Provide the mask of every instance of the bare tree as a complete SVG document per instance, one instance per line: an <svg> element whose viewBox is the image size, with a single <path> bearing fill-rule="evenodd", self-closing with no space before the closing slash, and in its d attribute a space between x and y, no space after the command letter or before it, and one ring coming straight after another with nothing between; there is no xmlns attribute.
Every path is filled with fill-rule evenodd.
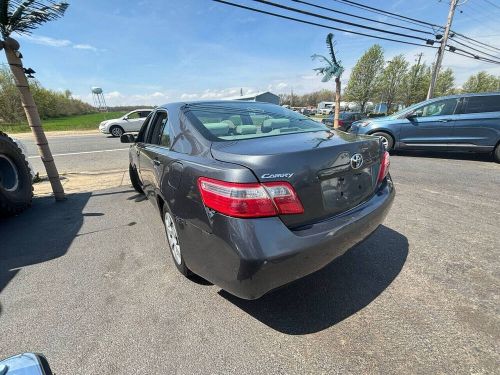
<svg viewBox="0 0 500 375"><path fill-rule="evenodd" d="M333 33L328 33L326 40L328 50L331 57L331 60L324 56L315 54L311 57L314 59L320 59L329 65L323 67L314 69L319 74L323 75L322 82L328 82L333 77L335 77L336 88L335 93L335 107L334 124L334 128L339 128L339 113L340 107L341 85L340 77L344 70L339 60L338 62L335 55L333 39Z"/></svg>
<svg viewBox="0 0 500 375"><path fill-rule="evenodd" d="M65 196L58 172L43 129L38 111L31 92L22 62L22 55L19 50L20 46L18 42L11 37L12 33L29 34L40 25L63 16L68 6L67 2L56 2L49 0L0 0L0 32L3 40L0 40L0 50L3 48L17 87L20 91L22 104L30 127L34 136L42 160L44 164L56 201L64 200Z"/></svg>

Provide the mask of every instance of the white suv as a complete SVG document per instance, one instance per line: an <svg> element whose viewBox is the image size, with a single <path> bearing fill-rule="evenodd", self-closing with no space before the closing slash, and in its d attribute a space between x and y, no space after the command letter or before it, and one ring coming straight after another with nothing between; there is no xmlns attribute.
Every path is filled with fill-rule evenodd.
<svg viewBox="0 0 500 375"><path fill-rule="evenodd" d="M114 137L120 137L123 133L128 132L138 132L147 116L153 111L150 109L139 109L128 113L122 117L117 119L106 120L100 123L99 128L100 131L105 134L110 134Z"/></svg>

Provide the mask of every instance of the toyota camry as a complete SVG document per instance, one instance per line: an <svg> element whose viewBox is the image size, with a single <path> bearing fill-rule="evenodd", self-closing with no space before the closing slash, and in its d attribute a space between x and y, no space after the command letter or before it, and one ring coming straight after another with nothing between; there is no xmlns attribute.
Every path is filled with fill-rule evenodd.
<svg viewBox="0 0 500 375"><path fill-rule="evenodd" d="M148 197L163 220L172 258L178 270L186 276L197 274L236 296L247 299L255 299L276 288L319 270L372 233L383 221L392 203L395 192L389 172L389 155L378 137L351 134L333 130L296 112L272 104L238 101L212 101L173 103L158 107L147 117L138 135L124 134L120 139L125 143L131 143L129 172L133 187Z"/></svg>

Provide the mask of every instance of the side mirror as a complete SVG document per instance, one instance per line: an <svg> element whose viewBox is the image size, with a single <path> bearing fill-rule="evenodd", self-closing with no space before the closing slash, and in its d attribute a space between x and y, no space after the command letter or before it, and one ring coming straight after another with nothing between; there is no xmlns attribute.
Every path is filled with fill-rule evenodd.
<svg viewBox="0 0 500 375"><path fill-rule="evenodd" d="M124 116L123 119L124 120L128 121L129 117L128 119L128 116Z"/></svg>
<svg viewBox="0 0 500 375"><path fill-rule="evenodd" d="M415 112L410 112L410 113L406 115L406 119L411 120L412 120L418 117L418 114Z"/></svg>
<svg viewBox="0 0 500 375"><path fill-rule="evenodd" d="M124 133L120 138L121 143L134 143L136 142L136 138L134 134L128 133Z"/></svg>
<svg viewBox="0 0 500 375"><path fill-rule="evenodd" d="M24 353L17 355L13 356L2 361L0 361L0 375L16 374L35 375L53 375L47 360L42 354L30 353Z"/></svg>

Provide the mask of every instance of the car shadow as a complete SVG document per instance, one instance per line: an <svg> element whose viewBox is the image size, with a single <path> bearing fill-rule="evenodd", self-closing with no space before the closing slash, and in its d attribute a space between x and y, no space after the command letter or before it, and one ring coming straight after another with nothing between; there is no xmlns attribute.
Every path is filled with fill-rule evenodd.
<svg viewBox="0 0 500 375"><path fill-rule="evenodd" d="M57 202L51 197L43 197L35 198L31 207L21 214L13 217L0 220L0 293L22 268L28 266L54 259L64 255L83 224L84 216L102 215L98 213L89 213L85 214L82 212L92 193L68 194L66 201Z"/></svg>
<svg viewBox="0 0 500 375"><path fill-rule="evenodd" d="M454 160L466 160L475 161L494 162L494 161L490 153L479 153L467 152L445 151L433 151L401 150L396 151L391 151L391 155L406 156L428 158L434 158Z"/></svg>
<svg viewBox="0 0 500 375"><path fill-rule="evenodd" d="M371 303L387 288L402 270L408 254L408 241L405 236L385 226L380 226L371 236L321 270L315 273L270 293L257 300L250 301L241 299L221 290L220 295L266 325L282 333L293 335L302 335L316 332L329 328L356 313Z"/></svg>

